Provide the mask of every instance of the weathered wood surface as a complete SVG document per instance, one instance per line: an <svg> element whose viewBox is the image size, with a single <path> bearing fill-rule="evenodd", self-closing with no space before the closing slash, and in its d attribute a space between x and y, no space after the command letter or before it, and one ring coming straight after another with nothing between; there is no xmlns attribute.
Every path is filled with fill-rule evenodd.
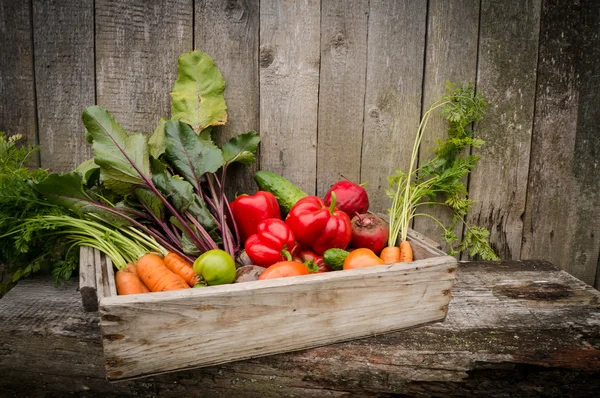
<svg viewBox="0 0 600 398"><path fill-rule="evenodd" d="M81 296L83 309L86 311L98 311L98 299L95 269L94 252L91 248L84 246L80 247L79 276L79 289Z"/></svg>
<svg viewBox="0 0 600 398"><path fill-rule="evenodd" d="M0 106L0 130L10 135L20 134L24 137L23 141L29 144L34 144L38 143L36 110L33 45L30 2L26 1L1 1L0 6L0 55ZM39 165L39 155L35 155L32 160L32 165Z"/></svg>
<svg viewBox="0 0 600 398"><path fill-rule="evenodd" d="M127 131L153 132L161 117L170 118L171 100L169 95L177 75L177 58L181 54L192 50L193 32L193 0L146 1L140 0L96 0L95 5L95 30L96 76L97 104L107 108Z"/></svg>
<svg viewBox="0 0 600 398"><path fill-rule="evenodd" d="M116 380L200 366L212 365L319 346L442 320L446 315L456 272L456 260L448 255L406 263L392 264L380 267L369 267L357 270L278 279L248 283L218 286L204 289L192 289L154 294L106 297L100 300L99 311L108 379Z"/></svg>
<svg viewBox="0 0 600 398"><path fill-rule="evenodd" d="M292 2L275 0L261 0L260 9L260 116L261 148L260 161L261 169L281 174L310 194L314 194L316 189L316 170L317 122L320 54L320 0L305 0Z"/></svg>
<svg viewBox="0 0 600 398"><path fill-rule="evenodd" d="M355 182L359 182L361 162L356 160L361 158L363 134L364 106L364 97L366 81L367 47L367 36L369 5L369 0L323 0L321 7L321 57L318 112L317 181L317 195L324 196L330 186L341 179L341 175Z"/></svg>
<svg viewBox="0 0 600 398"><path fill-rule="evenodd" d="M477 136L487 142L481 149L474 149L473 153L482 158L470 177L469 196L476 202L467 222L490 229L490 239L499 256L504 259L516 259L520 258L523 224L522 217L525 207L535 96L536 73L538 52L541 0L514 0L499 2L491 0L483 0L481 7L477 91L485 95L491 105L485 118L475 126Z"/></svg>
<svg viewBox="0 0 600 398"><path fill-rule="evenodd" d="M531 161L524 225L522 257L551 259L563 265L566 271L592 285L595 281L600 250L600 169L598 163L600 156L600 136L597 129L600 122L600 112L597 105L600 99L600 68L597 63L600 58L600 3L596 1L571 2L545 1L542 13L543 18L539 59L535 126L533 131Z"/></svg>
<svg viewBox="0 0 600 398"><path fill-rule="evenodd" d="M418 127L420 118L426 24L427 0L411 1L407 0L395 1L370 0L368 40L367 80L365 96L364 129L362 148L361 181L369 183L365 188L369 194L371 209L378 211L386 210L391 204L385 193L388 183L386 177L391 174L398 168L408 171L414 135Z"/></svg>
<svg viewBox="0 0 600 398"><path fill-rule="evenodd" d="M33 16L37 110L41 163L45 167L57 172L67 172L72 170L80 163L91 157L91 149L85 139L84 133L85 129L81 120L81 113L87 107L95 104L94 31L88 28L94 25L94 2L90 0L49 1L33 0Z"/></svg>
<svg viewBox="0 0 600 398"><path fill-rule="evenodd" d="M215 138L220 145L233 136L253 130L259 131L259 66L258 62L259 40L259 0L240 0L223 2L219 0L195 0L195 12L194 47L211 55L222 74L227 84L224 94L227 104L228 120L225 126L216 128ZM257 188L252 179L253 172L259 168L258 160L251 168L234 165L228 171L228 194L232 199L237 194L254 192Z"/></svg>
<svg viewBox="0 0 600 398"><path fill-rule="evenodd" d="M83 312L76 281L69 282L54 290L50 279L30 279L23 281L0 302L0 396L103 396L278 397L283 396L310 397L333 396L337 397L448 396L465 397L547 396L578 397L595 396L600 386L600 293L546 262L534 261L511 261L501 263L467 262L460 265L447 317L444 322L384 335L293 353L284 354L125 382L111 383L104 380L104 365L97 314Z"/></svg>
<svg viewBox="0 0 600 398"><path fill-rule="evenodd" d="M429 2L424 81L423 92L423 113L446 92L445 85L447 81L459 84L476 82L478 50L479 6L480 0L433 0ZM436 147L435 139L443 139L447 138L448 122L437 112L430 117L427 127L424 132L419 157L419 165L423 165L435 155L432 149ZM414 228L427 236L437 239L441 237L443 232L440 226L431 219L424 217L417 217L414 221ZM432 215L448 226L452 219L452 212L447 208L438 206L431 208L423 207L420 212ZM462 233L463 225L459 222L454 229L455 234L460 237ZM449 251L445 241L442 246L444 250ZM463 181L467 186L467 177Z"/></svg>

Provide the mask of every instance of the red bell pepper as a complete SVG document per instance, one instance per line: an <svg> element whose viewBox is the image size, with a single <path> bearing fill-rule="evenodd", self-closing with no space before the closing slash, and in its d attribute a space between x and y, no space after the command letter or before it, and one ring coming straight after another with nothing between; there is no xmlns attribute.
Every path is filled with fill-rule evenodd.
<svg viewBox="0 0 600 398"><path fill-rule="evenodd" d="M319 197L314 196L310 196L300 199L290 211L286 219L286 223L294 233L298 242L303 245L311 247L317 254L322 255L328 248L336 248L345 249L351 240L352 232L350 218L344 212L339 211L335 208L336 200L335 192L332 192L332 202L330 207L327 207Z"/></svg>
<svg viewBox="0 0 600 398"><path fill-rule="evenodd" d="M271 218L281 219L281 215L278 203L274 195L268 192L262 191L258 191L254 196L244 195L238 196L230 205L234 219L238 227L242 241L246 241L249 236L256 233L256 226L262 221Z"/></svg>
<svg viewBox="0 0 600 398"><path fill-rule="evenodd" d="M272 218L261 221L257 226L257 232L249 237L246 241L245 246L246 252L253 264L264 267L268 267L271 265L283 260L293 260L289 252L294 247L295 243L294 235L291 229L280 219Z"/></svg>
<svg viewBox="0 0 600 398"><path fill-rule="evenodd" d="M319 272L328 272L332 270L328 266L324 261L323 257L310 250L301 250L293 255L293 260L298 262L305 263L312 261L317 267Z"/></svg>

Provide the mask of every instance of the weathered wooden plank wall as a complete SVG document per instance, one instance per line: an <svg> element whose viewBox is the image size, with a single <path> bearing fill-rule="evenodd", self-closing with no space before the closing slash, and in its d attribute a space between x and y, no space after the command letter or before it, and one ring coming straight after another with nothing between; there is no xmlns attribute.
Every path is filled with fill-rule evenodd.
<svg viewBox="0 0 600 398"><path fill-rule="evenodd" d="M373 209L381 212L390 205L385 196L386 177L394 168L406 168L415 130L423 112L443 91L444 81L471 82L491 102L487 117L474 127L476 134L488 142L482 149L472 151L483 159L467 183L471 197L478 201L468 221L491 229L493 245L503 258L546 258L588 283L598 286L600 246L599 108L600 6L597 1L523 0L414 1L368 0L231 0L173 0L165 1L67 0L0 0L0 130L25 135L29 143L41 143L40 165L66 172L90 154L82 135L81 110L95 103L107 107L128 130L151 133L161 117L169 117L169 93L176 74L177 55L196 47L212 54L228 83L229 124L218 131L219 141L248 130L258 130L263 138L258 167L281 173L311 193L323 194L342 174L353 180L367 181ZM420 163L428 159L434 139L445 135L444 121L438 117L432 119L420 155ZM231 193L255 189L249 171L234 173L235 187ZM425 220L416 220L414 227L436 238L440 229ZM447 219L448 215L437 209L434 215Z"/></svg>

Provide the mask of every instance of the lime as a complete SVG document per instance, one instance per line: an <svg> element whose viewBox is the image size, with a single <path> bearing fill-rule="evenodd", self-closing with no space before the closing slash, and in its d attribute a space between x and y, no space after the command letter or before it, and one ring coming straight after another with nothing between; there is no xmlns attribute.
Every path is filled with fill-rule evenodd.
<svg viewBox="0 0 600 398"><path fill-rule="evenodd" d="M204 253L195 260L193 267L194 271L204 279L208 285L216 285L232 283L235 279L236 275L236 269L234 260L226 251L215 249Z"/></svg>

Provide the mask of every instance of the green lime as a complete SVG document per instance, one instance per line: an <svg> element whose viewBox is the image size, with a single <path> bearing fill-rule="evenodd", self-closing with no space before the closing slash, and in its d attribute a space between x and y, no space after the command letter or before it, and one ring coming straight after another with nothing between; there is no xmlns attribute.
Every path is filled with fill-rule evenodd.
<svg viewBox="0 0 600 398"><path fill-rule="evenodd" d="M236 269L234 260L226 251L215 249L206 252L196 259L193 266L195 272L203 278L208 285L216 285L232 283L235 279L236 275Z"/></svg>

